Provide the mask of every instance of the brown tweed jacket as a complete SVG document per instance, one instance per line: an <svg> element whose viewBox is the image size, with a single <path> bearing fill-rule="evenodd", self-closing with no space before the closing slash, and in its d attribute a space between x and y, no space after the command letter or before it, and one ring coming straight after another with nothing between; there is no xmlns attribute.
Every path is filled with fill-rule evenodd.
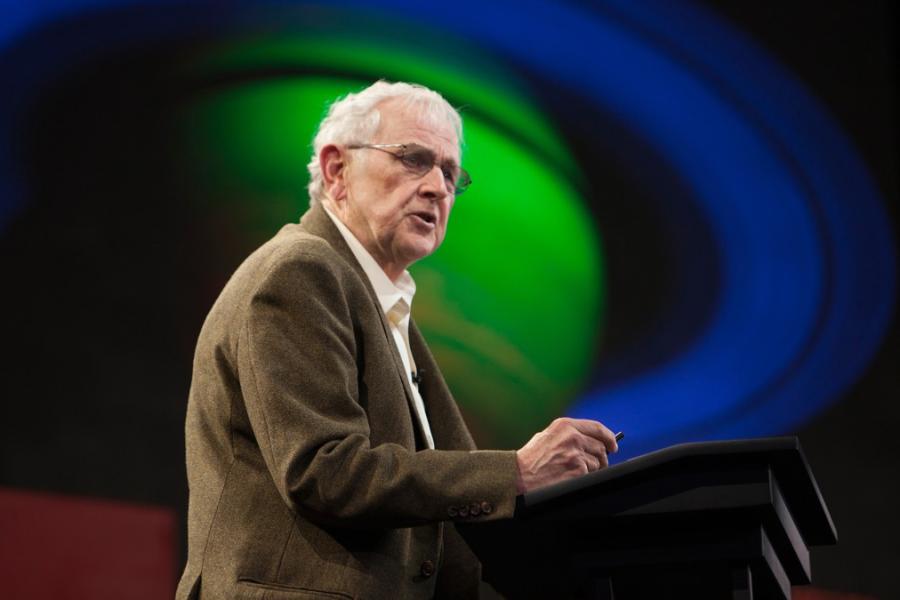
<svg viewBox="0 0 900 600"><path fill-rule="evenodd" d="M190 490L187 564L175 597L214 599L464 598L477 596L480 565L455 530L453 520L475 521L511 517L515 503L516 457L513 451L477 451L455 403L417 327L410 325L410 342L416 364L425 371L420 385L437 450L422 450L423 435L412 410L412 397L399 355L371 284L323 208L312 207L298 224L289 224L247 259L228 282L205 321L197 345L186 422L187 470Z"/></svg>

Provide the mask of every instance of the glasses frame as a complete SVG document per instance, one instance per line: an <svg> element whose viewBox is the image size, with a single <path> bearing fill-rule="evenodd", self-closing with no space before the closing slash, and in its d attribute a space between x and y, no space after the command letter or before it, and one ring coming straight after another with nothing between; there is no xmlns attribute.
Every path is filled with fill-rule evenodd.
<svg viewBox="0 0 900 600"><path fill-rule="evenodd" d="M406 168L422 177L432 170L437 163L437 154L428 147L413 143L392 143L388 144L352 144L347 146L348 149L372 149L379 150L391 155L396 159L402 162ZM411 148L420 149L426 151L432 157L431 164L427 169L421 169L409 164L403 160L405 151ZM467 171L460 166L457 167L458 173L455 179L451 182L444 170L443 166L440 166L446 182L452 183L453 188L450 192L457 196L465 192L472 182L471 177ZM389 148L396 148L401 149L399 153L391 152Z"/></svg>

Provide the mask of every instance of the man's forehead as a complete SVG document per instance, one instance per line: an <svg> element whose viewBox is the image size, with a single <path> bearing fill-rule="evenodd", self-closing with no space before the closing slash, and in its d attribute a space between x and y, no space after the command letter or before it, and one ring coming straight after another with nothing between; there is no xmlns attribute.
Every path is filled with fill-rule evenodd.
<svg viewBox="0 0 900 600"><path fill-rule="evenodd" d="M444 119L433 117L424 112L422 108L392 99L385 102L379 108L381 118L377 134L380 143L406 143L415 142L422 143L444 153L451 152L455 158L459 156L459 146L457 133L454 127ZM385 139L392 136L400 136L404 139Z"/></svg>

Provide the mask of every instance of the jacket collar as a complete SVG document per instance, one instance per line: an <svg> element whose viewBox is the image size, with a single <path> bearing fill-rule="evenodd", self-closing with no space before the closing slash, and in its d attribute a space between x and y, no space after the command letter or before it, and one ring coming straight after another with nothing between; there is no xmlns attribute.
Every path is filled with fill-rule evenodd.
<svg viewBox="0 0 900 600"><path fill-rule="evenodd" d="M327 214L321 203L316 203L303 215L300 221L301 227L309 233L325 240L358 274L364 280L367 288L377 301L377 297L362 267L356 259L352 251L335 225Z"/></svg>
<svg viewBox="0 0 900 600"><path fill-rule="evenodd" d="M300 225L305 231L326 241L353 269L363 282L369 294L371 300L377 309L383 330L406 395L416 433L417 447L426 447L424 442L425 436L417 416L413 396L401 357L395 343L385 314L382 308L376 292L363 268L358 261L347 243L320 203L316 203L301 218ZM427 411L429 406L429 400L423 396ZM412 348L414 355L418 356L416 348ZM411 329L415 327L411 319Z"/></svg>

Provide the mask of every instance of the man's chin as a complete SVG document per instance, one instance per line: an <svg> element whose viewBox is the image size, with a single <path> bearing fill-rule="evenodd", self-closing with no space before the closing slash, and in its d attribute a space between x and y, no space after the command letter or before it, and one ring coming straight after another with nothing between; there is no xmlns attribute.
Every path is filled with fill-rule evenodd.
<svg viewBox="0 0 900 600"><path fill-rule="evenodd" d="M406 245L403 253L407 258L409 265L428 256L436 250L439 245L432 234L427 236L417 236Z"/></svg>

